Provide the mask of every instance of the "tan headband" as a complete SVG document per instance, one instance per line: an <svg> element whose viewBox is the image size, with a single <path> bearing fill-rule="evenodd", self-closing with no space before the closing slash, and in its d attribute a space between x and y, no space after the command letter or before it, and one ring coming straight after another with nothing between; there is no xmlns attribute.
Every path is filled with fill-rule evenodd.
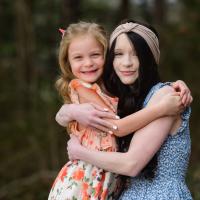
<svg viewBox="0 0 200 200"><path fill-rule="evenodd" d="M113 42L119 35L123 33L134 32L140 35L146 42L151 50L157 64L159 64L160 54L159 46L159 42L157 36L148 28L142 25L136 23L130 22L123 24L118 26L112 33L110 37L110 48Z"/></svg>

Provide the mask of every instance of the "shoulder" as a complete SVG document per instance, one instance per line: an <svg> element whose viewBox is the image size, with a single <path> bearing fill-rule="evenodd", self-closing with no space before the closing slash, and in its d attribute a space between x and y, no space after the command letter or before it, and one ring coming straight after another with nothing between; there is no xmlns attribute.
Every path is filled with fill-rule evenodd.
<svg viewBox="0 0 200 200"><path fill-rule="evenodd" d="M144 101L143 106L146 106L147 104L150 100L151 99L159 99L168 94L174 92L174 90L172 86L171 88L171 84L170 82L166 82L164 83L160 82L158 83L151 88Z"/></svg>
<svg viewBox="0 0 200 200"><path fill-rule="evenodd" d="M91 84L81 81L83 80L78 79L74 79L70 81L69 86L71 88L76 89L80 87L90 88L93 86Z"/></svg>
<svg viewBox="0 0 200 200"><path fill-rule="evenodd" d="M174 92L174 90L172 86L168 85L164 85L164 86L156 90L152 96L153 97L162 97L166 95L167 94Z"/></svg>

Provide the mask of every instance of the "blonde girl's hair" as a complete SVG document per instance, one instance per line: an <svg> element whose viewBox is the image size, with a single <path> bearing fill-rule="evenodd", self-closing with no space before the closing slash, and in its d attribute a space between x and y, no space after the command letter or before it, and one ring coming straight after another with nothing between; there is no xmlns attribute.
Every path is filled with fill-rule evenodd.
<svg viewBox="0 0 200 200"><path fill-rule="evenodd" d="M107 39L106 31L105 30L102 26L95 23L83 22L77 22L79 23L70 24L66 30L64 31L62 39L60 43L59 54L59 64L61 72L61 74L59 78L56 82L56 87L63 99L65 103L69 103L71 102L68 91L68 86L70 81L74 78L75 78L73 74L72 73L70 65L68 58L68 50L70 43L71 42L73 38L87 34L91 35L92 36L103 46L104 52L104 59L106 53L108 44Z"/></svg>

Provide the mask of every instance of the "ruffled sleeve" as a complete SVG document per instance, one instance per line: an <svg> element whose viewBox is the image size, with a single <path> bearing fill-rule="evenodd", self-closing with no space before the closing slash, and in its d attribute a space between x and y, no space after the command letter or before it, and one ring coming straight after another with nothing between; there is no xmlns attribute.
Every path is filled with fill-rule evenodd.
<svg viewBox="0 0 200 200"><path fill-rule="evenodd" d="M189 120L191 113L191 107L187 107L181 115L182 122L181 125L178 130L178 133L182 133L189 125Z"/></svg>
<svg viewBox="0 0 200 200"><path fill-rule="evenodd" d="M81 86L87 88L91 89L92 90L98 95L99 95L104 102L112 111L116 113L117 103L118 105L118 100L119 99L110 97L103 93L101 89L98 84L94 83L94 84L87 83L81 80L77 79L74 79L70 82L69 87L69 93L72 103L80 104L80 102L79 97L77 92L77 88Z"/></svg>
<svg viewBox="0 0 200 200"><path fill-rule="evenodd" d="M77 95L76 89L79 85L79 84L78 80L75 79L73 80L69 83L68 89L69 91L69 95L71 99L72 103L79 104L80 103L79 100L78 93Z"/></svg>

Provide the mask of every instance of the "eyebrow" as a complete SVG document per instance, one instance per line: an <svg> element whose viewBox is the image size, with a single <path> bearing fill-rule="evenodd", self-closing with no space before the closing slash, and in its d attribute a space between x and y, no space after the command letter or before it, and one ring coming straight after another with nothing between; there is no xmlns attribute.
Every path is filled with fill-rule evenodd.
<svg viewBox="0 0 200 200"><path fill-rule="evenodd" d="M115 51L119 50L123 50L119 48L116 49L114 49Z"/></svg>

